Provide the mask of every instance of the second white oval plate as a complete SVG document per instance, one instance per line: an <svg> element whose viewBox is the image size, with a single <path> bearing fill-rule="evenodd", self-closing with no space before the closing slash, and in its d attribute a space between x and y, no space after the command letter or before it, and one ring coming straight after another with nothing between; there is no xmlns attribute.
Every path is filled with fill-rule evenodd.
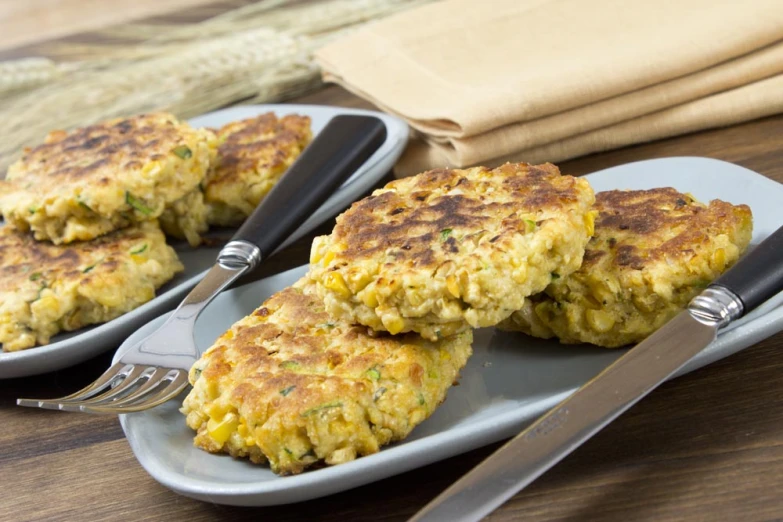
<svg viewBox="0 0 783 522"><path fill-rule="evenodd" d="M173 309L214 263L219 251L217 247L201 247L194 249L182 242L172 243L186 269L159 290L157 297L132 311L104 324L56 335L50 344L16 352L0 352L0 379L36 375L72 366L118 346L125 338L138 328L166 311ZM302 237L368 191L390 170L402 152L408 139L408 125L399 118L375 111L311 105L283 104L237 106L205 114L188 121L195 127L219 127L229 122L249 118L271 111L281 116L292 113L310 116L313 134L317 135L333 116L344 114L363 114L378 117L386 124L387 134L385 142L346 183L341 186L281 247L282 248Z"/></svg>

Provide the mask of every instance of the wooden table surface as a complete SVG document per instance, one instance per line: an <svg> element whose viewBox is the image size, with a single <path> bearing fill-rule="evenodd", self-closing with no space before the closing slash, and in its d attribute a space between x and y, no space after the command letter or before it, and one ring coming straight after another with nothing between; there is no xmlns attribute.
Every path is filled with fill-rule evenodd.
<svg viewBox="0 0 783 522"><path fill-rule="evenodd" d="M783 370L783 334L778 334L740 353L664 385L490 516L489 520L571 521L736 520L744 521L783 520L783 395L779 384ZM78 366L47 375L0 382L0 521L33 520L260 520L289 521L404 520L497 448L495 444L435 464L333 496L292 505L263 508L239 508L209 504L181 497L155 482L135 461L116 418L16 408L14 398L58 396L69 393L96 377L108 366L110 352ZM565 172L579 174L642 159L682 155L699 155L734 162L783 183L783 115L722 129L707 131L586 157L561 164ZM367 104L338 88L332 87L293 101L363 107ZM276 258L264 271L270 273L306 262L308 243L304 240Z"/></svg>

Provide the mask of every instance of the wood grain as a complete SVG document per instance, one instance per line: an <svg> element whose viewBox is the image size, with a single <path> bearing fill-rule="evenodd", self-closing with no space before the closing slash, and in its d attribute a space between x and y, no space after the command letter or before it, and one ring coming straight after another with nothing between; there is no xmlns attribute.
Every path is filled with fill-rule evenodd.
<svg viewBox="0 0 783 522"><path fill-rule="evenodd" d="M582 521L736 520L749 521L783 520L783 398L779 383L783 370L783 334L778 334L736 355L662 386L523 492L492 514L487 520ZM25 409L14 406L16 396L56 396L68 393L89 382L107 367L112 354L105 354L76 367L47 375L0 382L0 483L3 489L0 520L176 520L375 521L403 521L499 446L494 444L429 466L329 497L287 506L264 508L235 508L200 502L176 495L152 480L133 458L116 418ZM783 153L780 149L783 115L722 129L707 131L581 158L561 165L565 172L579 174L642 159L683 155L707 156L737 163L783 182ZM295 101L364 107L368 104L334 86ZM307 261L307 239L271 260L264 273L271 273Z"/></svg>

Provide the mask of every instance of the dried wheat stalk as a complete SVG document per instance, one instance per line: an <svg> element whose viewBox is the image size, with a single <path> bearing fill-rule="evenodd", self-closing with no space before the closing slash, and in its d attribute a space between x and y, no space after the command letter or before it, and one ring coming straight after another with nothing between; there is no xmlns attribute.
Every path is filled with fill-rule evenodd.
<svg viewBox="0 0 783 522"><path fill-rule="evenodd" d="M52 81L60 75L61 73L54 61L40 57L32 57L12 61L0 62L0 92L5 93L12 93L22 89L28 89L36 87Z"/></svg>
<svg viewBox="0 0 783 522"><path fill-rule="evenodd" d="M60 45L59 52L69 56L78 55L80 60L57 62L39 59L0 63L0 120L4 123L0 131L0 173L14 160L23 147L37 144L50 129L67 129L92 123L107 118L157 110L168 110L182 117L190 117L243 100L255 102L276 101L307 92L320 84L320 75L312 59L313 51L334 37L357 28L363 23L430 0L333 0L289 6L279 0L267 0L232 10L199 23L182 26L130 24L112 31L112 36L137 40L136 45Z"/></svg>

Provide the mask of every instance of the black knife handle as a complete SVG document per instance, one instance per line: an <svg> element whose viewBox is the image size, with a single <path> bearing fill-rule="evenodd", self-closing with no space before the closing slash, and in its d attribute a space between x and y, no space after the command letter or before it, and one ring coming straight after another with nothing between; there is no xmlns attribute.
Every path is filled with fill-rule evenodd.
<svg viewBox="0 0 783 522"><path fill-rule="evenodd" d="M368 158L383 144L386 138L386 126L379 118L360 115L339 115L332 118L324 128L289 169L231 239L249 242L259 247L262 259L268 256L328 199L335 190L365 163Z"/></svg>
<svg viewBox="0 0 783 522"><path fill-rule="evenodd" d="M743 302L743 315L748 313L783 289L783 225L754 249L741 258L734 266L715 281L709 286L720 286L734 293Z"/></svg>

